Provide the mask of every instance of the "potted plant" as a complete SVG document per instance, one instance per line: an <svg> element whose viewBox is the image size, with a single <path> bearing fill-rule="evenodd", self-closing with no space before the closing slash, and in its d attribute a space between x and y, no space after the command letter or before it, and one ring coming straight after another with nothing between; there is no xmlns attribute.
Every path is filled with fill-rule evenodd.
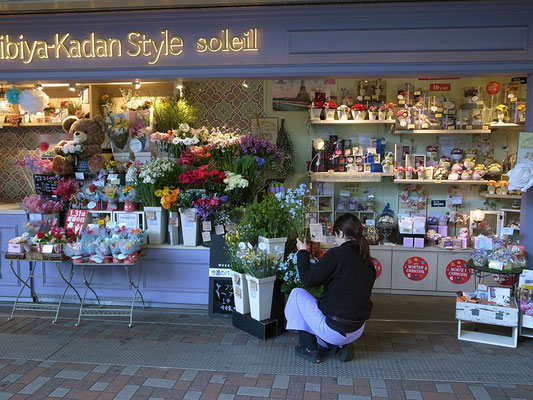
<svg viewBox="0 0 533 400"><path fill-rule="evenodd" d="M380 105L378 109L378 120L385 120L387 115L387 109L384 105Z"/></svg>
<svg viewBox="0 0 533 400"><path fill-rule="evenodd" d="M324 107L324 103L318 100L315 100L311 102L312 103L308 106L309 110L310 118L312 120L320 120L321 114Z"/></svg>
<svg viewBox="0 0 533 400"><path fill-rule="evenodd" d="M237 231L227 233L225 236L225 240L228 250L228 259L232 272L232 278L234 299L235 311L242 314L246 314L250 313L250 306L247 281L246 279L246 275L241 257L243 256L243 250L239 248L240 239L240 235L237 229Z"/></svg>
<svg viewBox="0 0 533 400"><path fill-rule="evenodd" d="M335 118L335 112L337 107L335 102L330 100L328 100L324 102L324 107L326 116L326 120L334 120Z"/></svg>
<svg viewBox="0 0 533 400"><path fill-rule="evenodd" d="M346 105L340 105L337 109L338 119L341 120L348 120L348 116L350 112L350 108Z"/></svg>
<svg viewBox="0 0 533 400"><path fill-rule="evenodd" d="M361 104L356 104L352 106L352 118L355 120L364 120L366 116L366 112L367 108L365 105Z"/></svg>
<svg viewBox="0 0 533 400"><path fill-rule="evenodd" d="M369 120L376 120L378 108L375 106L370 106L368 109Z"/></svg>
<svg viewBox="0 0 533 400"><path fill-rule="evenodd" d="M395 118L395 113L394 111L397 105L394 103L388 103L385 105L387 113L386 119L389 120L394 120Z"/></svg>
<svg viewBox="0 0 533 400"><path fill-rule="evenodd" d="M275 255L267 253L267 244L261 243L254 248L250 243L239 242L239 246L242 253L241 257L246 276L249 295L250 309L251 317L257 321L261 321L270 318L271 313L274 284L276 280L276 272L279 262Z"/></svg>
<svg viewBox="0 0 533 400"><path fill-rule="evenodd" d="M173 188L167 186L161 190L157 190L155 194L162 199L160 201L163 208L169 212L168 224L169 240L170 245L175 245L179 244L179 212L177 204L180 191L178 188Z"/></svg>
<svg viewBox="0 0 533 400"><path fill-rule="evenodd" d="M498 124L503 124L505 119L507 115L508 117L508 108L506 105L502 104L501 104L496 107L498 122Z"/></svg>
<svg viewBox="0 0 533 400"><path fill-rule="evenodd" d="M201 198L203 191L198 189L188 189L180 192L177 197L177 207L180 212L181 225L183 238L183 242L184 246L193 247L198 245L199 226L195 208L194 205L197 200Z"/></svg>
<svg viewBox="0 0 533 400"><path fill-rule="evenodd" d="M281 287L281 291L286 293L290 292L293 288L304 288L303 284L300 279L297 267L297 252L293 252L288 255L285 261L280 262L277 268L277 278L282 282ZM318 298L323 288L319 287L317 288L305 288L305 289L315 297ZM310 259L311 264L315 264L317 261L313 256Z"/></svg>
<svg viewBox="0 0 533 400"><path fill-rule="evenodd" d="M166 186L175 187L177 178L181 170L175 161L164 158L155 158L143 164L138 169L136 163L130 166L127 173L127 177L137 192L141 201L144 206L145 216L147 224L149 240L151 244L161 244L165 242L168 225L168 218L167 211L161 205L161 201L156 195L156 191L161 188Z"/></svg>

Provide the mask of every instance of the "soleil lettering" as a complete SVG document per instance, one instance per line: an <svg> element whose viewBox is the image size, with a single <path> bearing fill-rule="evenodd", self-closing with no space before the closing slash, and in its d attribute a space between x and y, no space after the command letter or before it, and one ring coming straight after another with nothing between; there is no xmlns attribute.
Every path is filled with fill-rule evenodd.
<svg viewBox="0 0 533 400"><path fill-rule="evenodd" d="M112 37L102 38L92 31L84 40L79 40L70 33L55 33L50 41L42 40L27 40L23 34L13 36L9 34L0 34L0 61L6 61L21 60L23 64L31 64L41 59L55 58L76 59L87 58L91 59L114 58L126 56L131 57L146 57L148 65L155 65L164 57L172 56L176 57L183 54L185 45L182 37L171 34L167 28L159 32L159 36L154 38L137 31L127 33L124 43L120 38ZM235 52L255 52L259 50L258 43L258 28L252 28L243 32L241 36L232 36L229 29L225 28L220 31L220 35L208 38L204 37L197 38L195 52L202 53Z"/></svg>

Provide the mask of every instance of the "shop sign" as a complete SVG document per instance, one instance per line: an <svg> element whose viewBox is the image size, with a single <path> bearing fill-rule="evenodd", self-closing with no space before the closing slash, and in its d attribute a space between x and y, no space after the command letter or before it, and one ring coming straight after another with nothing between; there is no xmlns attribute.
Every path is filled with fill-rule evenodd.
<svg viewBox="0 0 533 400"><path fill-rule="evenodd" d="M16 35L0 34L0 59L5 61L20 60L25 64L30 64L43 59L91 59L131 57L146 57L148 65L156 65L162 57L182 55L187 44L181 36L172 35L168 29L161 29L157 38L137 31L128 32L123 38L111 37L98 37L94 31L84 38L74 37L70 32L56 33L51 37L39 40L27 40L23 34ZM255 52L259 50L258 43L258 28L247 29L239 36L232 36L228 28L220 29L220 35L211 37L198 37L194 45L197 53L240 52Z"/></svg>
<svg viewBox="0 0 533 400"><path fill-rule="evenodd" d="M496 81L492 81L488 83L486 87L486 92L490 95L494 95L498 93L500 89L500 84Z"/></svg>
<svg viewBox="0 0 533 400"><path fill-rule="evenodd" d="M503 286L511 286L513 283L513 279L510 275L504 274L495 274L494 276L494 280L498 283Z"/></svg>
<svg viewBox="0 0 533 400"><path fill-rule="evenodd" d="M371 258L373 264L375 269L376 269L376 280L379 278L382 272L382 266L379 260L375 258Z"/></svg>
<svg viewBox="0 0 533 400"><path fill-rule="evenodd" d="M417 256L415 257L411 257L406 260L403 266L403 271L405 276L409 279L415 281L419 281L423 279L427 276L428 272L428 263L422 258Z"/></svg>
<svg viewBox="0 0 533 400"><path fill-rule="evenodd" d="M436 83L434 84L430 84L430 91L450 91L451 89L451 84L449 83L444 84L442 83Z"/></svg>
<svg viewBox="0 0 533 400"><path fill-rule="evenodd" d="M88 210L76 209L69 209L66 216L65 221L65 228L73 230L75 234L79 235L84 228L87 222Z"/></svg>
<svg viewBox="0 0 533 400"><path fill-rule="evenodd" d="M447 279L451 282L455 284L462 284L467 283L471 276L471 272L470 268L466 266L467 262L461 259L457 259L450 262L447 266L445 272Z"/></svg>

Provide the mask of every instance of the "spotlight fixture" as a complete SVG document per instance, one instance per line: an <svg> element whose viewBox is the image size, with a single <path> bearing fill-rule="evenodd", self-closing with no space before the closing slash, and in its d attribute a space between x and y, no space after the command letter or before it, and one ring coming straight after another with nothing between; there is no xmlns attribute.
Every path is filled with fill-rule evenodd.
<svg viewBox="0 0 533 400"><path fill-rule="evenodd" d="M34 85L35 89L39 90L40 91L44 90L43 89L43 88L42 84L38 83L40 84L36 84Z"/></svg>
<svg viewBox="0 0 533 400"><path fill-rule="evenodd" d="M313 140L313 148L316 150L323 150L325 146L325 143L323 139L321 138L317 138Z"/></svg>
<svg viewBox="0 0 533 400"><path fill-rule="evenodd" d="M249 85L247 81L245 81L247 80L243 81L241 85L245 88L248 89L249 87Z"/></svg>
<svg viewBox="0 0 533 400"><path fill-rule="evenodd" d="M133 87L137 90L141 88L141 83L137 80L132 82Z"/></svg>
<svg viewBox="0 0 533 400"><path fill-rule="evenodd" d="M72 92L76 91L76 87L75 83L70 83L68 87L68 90Z"/></svg>

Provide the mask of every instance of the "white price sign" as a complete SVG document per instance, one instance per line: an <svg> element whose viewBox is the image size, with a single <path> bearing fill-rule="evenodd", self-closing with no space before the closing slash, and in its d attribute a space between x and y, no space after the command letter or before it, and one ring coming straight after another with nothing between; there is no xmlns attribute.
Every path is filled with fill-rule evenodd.
<svg viewBox="0 0 533 400"><path fill-rule="evenodd" d="M232 270L228 268L209 268L209 277L217 277L232 278Z"/></svg>

